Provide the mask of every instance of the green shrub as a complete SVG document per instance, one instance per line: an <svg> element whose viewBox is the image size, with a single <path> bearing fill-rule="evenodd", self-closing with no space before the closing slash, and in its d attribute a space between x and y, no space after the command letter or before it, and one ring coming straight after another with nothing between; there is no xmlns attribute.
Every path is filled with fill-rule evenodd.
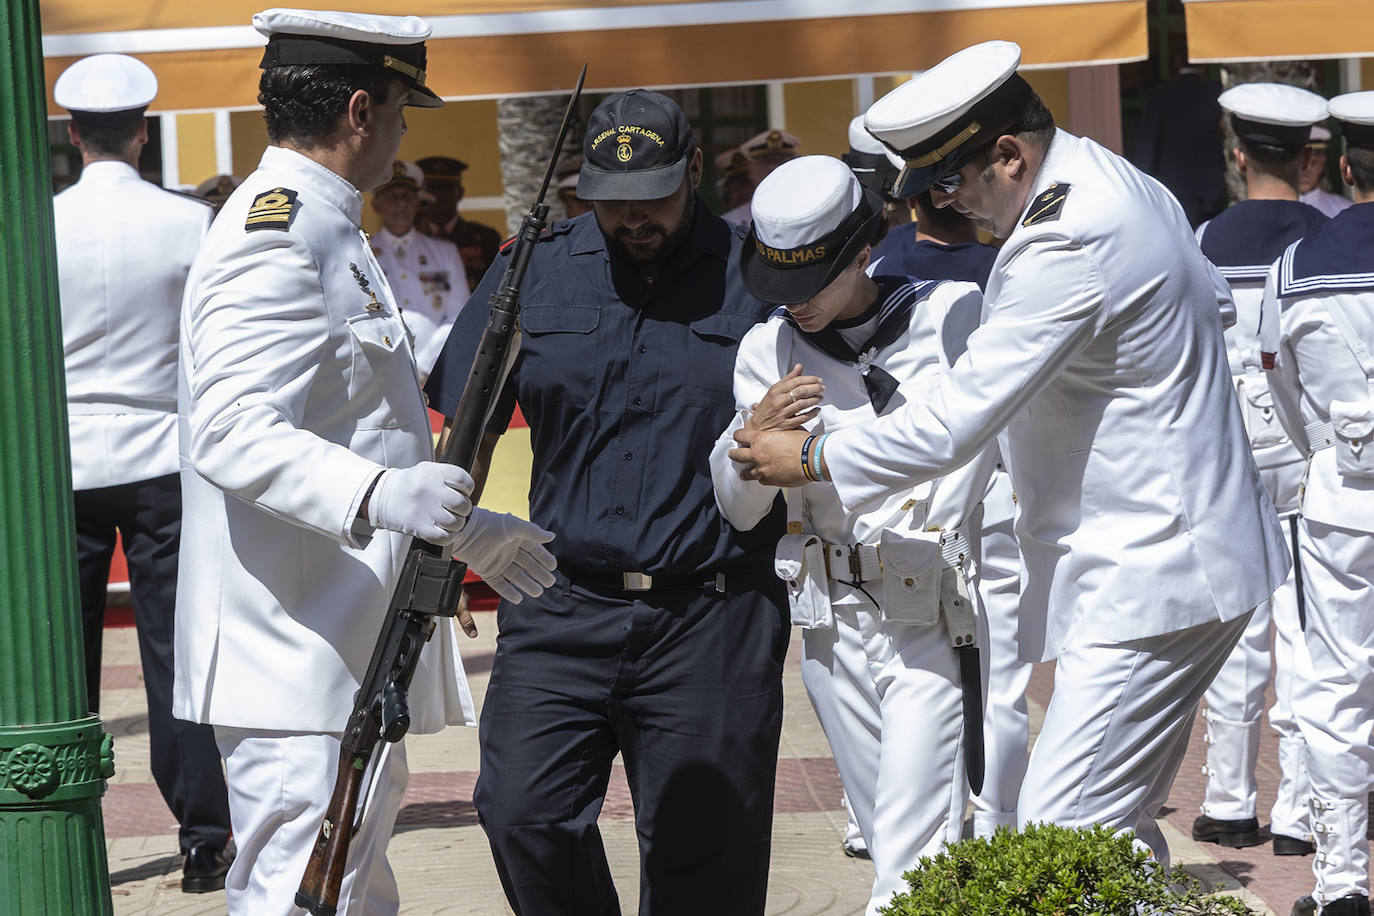
<svg viewBox="0 0 1374 916"><path fill-rule="evenodd" d="M933 858L922 858L916 868L904 874L910 890L896 894L881 912L885 916L1017 916L1035 914L1050 916L1079 916L1093 914L1196 916L1255 915L1238 898L1206 896L1200 883L1178 867L1166 871L1144 851L1134 847L1130 833L1118 835L1106 827L1074 829L1039 823L1018 833L1002 827L992 838L966 840L950 846Z"/></svg>

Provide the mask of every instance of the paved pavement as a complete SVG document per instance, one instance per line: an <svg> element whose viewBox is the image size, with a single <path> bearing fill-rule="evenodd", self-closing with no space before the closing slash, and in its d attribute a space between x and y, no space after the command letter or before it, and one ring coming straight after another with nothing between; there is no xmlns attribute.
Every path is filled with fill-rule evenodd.
<svg viewBox="0 0 1374 916"><path fill-rule="evenodd" d="M452 728L440 734L409 739L411 781L389 852L398 875L404 914L477 914L491 916L508 913L470 798L478 766L476 730ZM839 781L825 739L805 696L800 680L799 639L794 636L785 675L786 704L778 776L768 913L807 916L862 914L872 876L868 862L844 857L839 845L845 822ZM116 916L225 913L221 895L182 895L174 825L148 773L146 718L133 629L112 629L106 632L102 698L105 729L115 736L116 772L102 803ZM1276 858L1268 843L1243 851L1193 843L1186 835L1201 798L1202 727L1200 718L1172 796L1165 830L1175 859L1213 885L1222 881L1260 913L1286 915L1294 898L1311 890L1310 858ZM637 911L638 868L630 797L622 774L615 776L599 823L626 915ZM478 614L481 636L465 645L465 662L478 701L484 693L494 645L495 615ZM1260 783L1261 823L1266 822L1277 779L1276 741L1267 729L1261 746ZM1033 729L1037 727L1052 686L1053 666L1038 665L1030 692Z"/></svg>

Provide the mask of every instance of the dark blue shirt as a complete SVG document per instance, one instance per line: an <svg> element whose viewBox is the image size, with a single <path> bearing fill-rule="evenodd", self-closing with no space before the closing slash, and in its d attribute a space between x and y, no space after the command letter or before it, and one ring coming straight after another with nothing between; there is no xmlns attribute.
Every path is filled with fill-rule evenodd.
<svg viewBox="0 0 1374 916"><path fill-rule="evenodd" d="M785 522L781 499L768 519L749 532L737 532L716 509L708 458L714 442L734 417L733 368L739 339L772 309L746 292L737 267L743 234L710 213L698 197L691 229L652 284L645 284L631 265L610 251L592 213L555 224L534 249L521 291L521 350L488 430L500 433L508 426L516 400L530 427L533 458L529 517L557 535L551 547L563 568L603 572L632 571L674 575L725 570L743 561L768 567ZM454 413L488 315L485 305L508 265L504 254L492 265L456 322L426 388L432 406L448 417Z"/></svg>
<svg viewBox="0 0 1374 916"><path fill-rule="evenodd" d="M948 245L929 240L916 241L914 225L893 229L874 252L872 272L886 275L905 276L921 280L951 280L973 282L984 290L998 251L996 247L976 242L959 243Z"/></svg>

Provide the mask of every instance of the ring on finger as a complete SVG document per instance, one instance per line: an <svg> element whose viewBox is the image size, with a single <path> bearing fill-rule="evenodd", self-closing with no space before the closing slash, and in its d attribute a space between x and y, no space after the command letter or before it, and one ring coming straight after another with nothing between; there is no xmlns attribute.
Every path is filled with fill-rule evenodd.
<svg viewBox="0 0 1374 916"><path fill-rule="evenodd" d="M792 402L795 403L797 399L796 396L795 389L792 389L788 392Z"/></svg>

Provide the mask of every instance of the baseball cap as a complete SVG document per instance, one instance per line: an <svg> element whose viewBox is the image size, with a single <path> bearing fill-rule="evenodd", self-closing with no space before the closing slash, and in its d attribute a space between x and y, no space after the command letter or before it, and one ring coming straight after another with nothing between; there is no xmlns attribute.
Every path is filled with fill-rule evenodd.
<svg viewBox="0 0 1374 916"><path fill-rule="evenodd" d="M695 146L694 135L685 115L677 104L664 95L648 90L637 89L610 95L592 112L587 121L577 196L583 200L652 200L671 196L680 186Z"/></svg>

